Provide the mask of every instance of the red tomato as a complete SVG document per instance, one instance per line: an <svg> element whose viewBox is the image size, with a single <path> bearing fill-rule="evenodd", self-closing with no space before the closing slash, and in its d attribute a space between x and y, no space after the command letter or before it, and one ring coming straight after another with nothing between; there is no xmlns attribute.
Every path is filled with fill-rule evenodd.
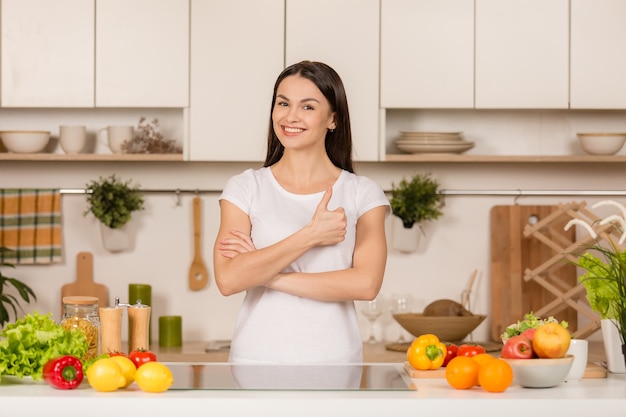
<svg viewBox="0 0 626 417"><path fill-rule="evenodd" d="M486 353L486 351L484 347L480 345L476 344L466 343L464 344L463 344L458 347L457 356L462 356L471 357L477 355L477 354Z"/></svg>
<svg viewBox="0 0 626 417"><path fill-rule="evenodd" d="M443 366L445 367L450 361L452 359L457 356L458 347L455 343L446 342L445 344L447 349L446 354L446 356L442 365Z"/></svg>
<svg viewBox="0 0 626 417"><path fill-rule="evenodd" d="M157 361L156 354L150 351L142 349L138 349L129 353L128 357L131 359L137 368L146 363L154 361Z"/></svg>

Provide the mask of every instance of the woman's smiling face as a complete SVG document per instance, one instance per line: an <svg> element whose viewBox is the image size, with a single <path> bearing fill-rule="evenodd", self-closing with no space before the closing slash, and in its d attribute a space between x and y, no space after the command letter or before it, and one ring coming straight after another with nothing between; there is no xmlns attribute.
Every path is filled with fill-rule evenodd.
<svg viewBox="0 0 626 417"><path fill-rule="evenodd" d="M331 109L328 101L313 82L298 75L294 75L286 78L280 83L277 89L275 104L272 112L273 128L278 138L286 149L291 148L301 149L321 144L323 148L327 130L335 128L334 114Z"/></svg>

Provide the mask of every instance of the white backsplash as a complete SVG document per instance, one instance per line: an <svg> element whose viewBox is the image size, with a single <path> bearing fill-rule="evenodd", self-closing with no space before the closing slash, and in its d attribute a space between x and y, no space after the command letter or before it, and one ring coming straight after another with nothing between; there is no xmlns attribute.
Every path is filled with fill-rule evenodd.
<svg viewBox="0 0 626 417"><path fill-rule="evenodd" d="M137 216L139 230L135 250L130 253L110 254L103 249L96 219L82 215L86 207L84 195L63 195L64 264L51 266L20 266L9 274L27 282L36 291L38 302L25 306L25 311L51 312L60 319L60 288L76 278L76 253L89 250L94 256L94 280L109 287L111 302L116 295L123 301L128 297L128 283L152 284L153 316L152 333L158 336L158 317L162 315L182 315L184 340L230 339L242 296L222 297L213 282L212 249L218 225L218 192L203 194L203 248L210 275L209 286L195 293L188 288L187 277L193 254L191 193L182 195L178 206L176 194L146 194L146 209ZM606 198L562 197L448 196L443 217L432 224L424 246L412 254L398 253L390 249L385 279L381 293L388 298L392 293L410 292L422 307L439 298L459 300L474 270L478 270L478 277L471 295L470 306L473 312L489 315L490 298L489 265L489 211L492 206L502 204L549 204L586 200L591 203ZM372 177L387 191L393 183L415 172L432 172L444 189L623 190L624 167L619 164L591 164L407 163L357 163L357 172ZM115 173L124 179L131 179L146 189L182 189L219 190L231 175L261 164L156 162L142 163L100 162L29 162L1 161L0 166L0 188L83 188L90 179ZM492 129L502 132L508 129L517 132L507 139L513 151L522 151L528 144L520 143L527 134L547 149L553 146L546 143L564 120L561 112L531 112L523 117L512 111L509 119L502 112L490 118L488 113L478 118L467 129L455 116L446 125L443 118L432 124L415 121L415 126L472 132L470 137L477 141L482 137L495 138ZM0 128L46 128L84 120L75 116L61 117L62 111L45 112L29 126L6 119L18 114L1 110ZM377 322L377 335L388 341L395 341L398 335L398 327L388 313ZM490 317L473 332L473 340L488 340ZM412 116L391 116L396 126L393 131L410 128L405 122L413 123ZM95 128L114 123L107 117L98 116L96 121L85 123ZM580 130L589 113L585 113L571 125ZM615 114L609 114L612 127L623 127ZM367 338L367 321L361 316L363 339ZM117 122L136 121L139 112ZM600 130L604 126L588 122L589 129ZM122 337L127 335L125 318Z"/></svg>

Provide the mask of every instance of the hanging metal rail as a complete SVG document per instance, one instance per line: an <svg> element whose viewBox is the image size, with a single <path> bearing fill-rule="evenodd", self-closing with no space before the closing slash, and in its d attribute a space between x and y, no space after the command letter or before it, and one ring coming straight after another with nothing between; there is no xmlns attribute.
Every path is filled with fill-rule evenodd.
<svg viewBox="0 0 626 417"><path fill-rule="evenodd" d="M597 197L606 196L626 196L626 190L523 190L519 189L515 190L481 190L477 189L459 190L444 190L439 191L441 194L447 196L512 196L516 197L529 196L593 196ZM222 189L141 189L141 193L167 194L172 193L177 195L184 194L212 194L221 193ZM91 189L73 188L64 188L59 190L61 194L86 194L91 192ZM387 194L391 192L390 190L384 190Z"/></svg>

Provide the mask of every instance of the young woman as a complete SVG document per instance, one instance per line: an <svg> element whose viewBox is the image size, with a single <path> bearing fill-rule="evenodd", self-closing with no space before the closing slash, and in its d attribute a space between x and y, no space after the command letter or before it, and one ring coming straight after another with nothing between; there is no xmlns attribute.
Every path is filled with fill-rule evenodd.
<svg viewBox="0 0 626 417"><path fill-rule="evenodd" d="M347 99L341 79L333 69L324 63L304 61L285 68L275 83L269 128L267 157L263 168L246 170L228 181L220 198L221 222L214 249L214 268L217 287L226 296L246 291L231 343L230 361L242 363L362 363L362 341L353 300L372 300L381 288L387 256L384 222L389 212L389 203L381 188L367 177L355 175L352 166L352 141Z"/></svg>

